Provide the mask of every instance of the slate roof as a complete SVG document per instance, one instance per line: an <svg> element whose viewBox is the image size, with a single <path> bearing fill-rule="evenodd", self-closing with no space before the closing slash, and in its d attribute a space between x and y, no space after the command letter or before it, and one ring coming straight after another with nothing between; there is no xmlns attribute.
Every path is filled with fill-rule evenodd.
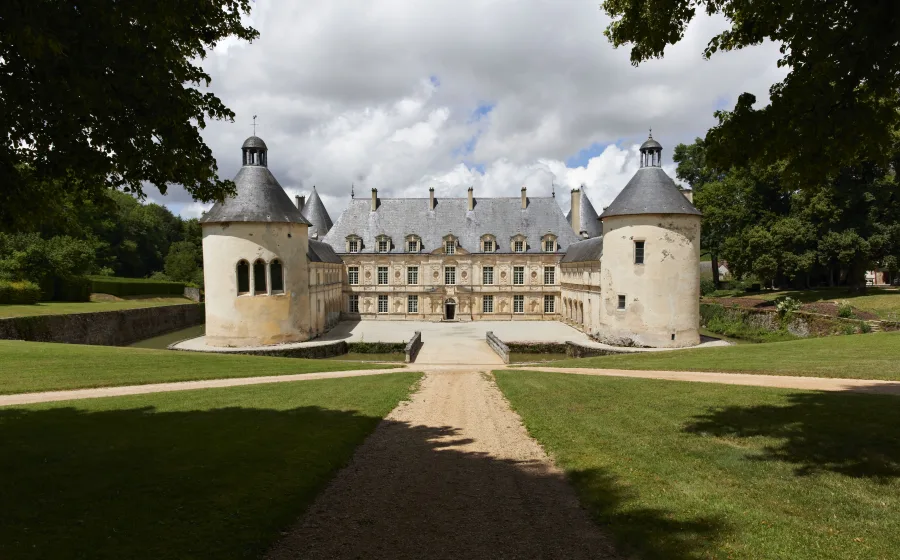
<svg viewBox="0 0 900 560"><path fill-rule="evenodd" d="M640 147L640 150L651 149L662 149L661 144L650 136Z"/></svg>
<svg viewBox="0 0 900 560"><path fill-rule="evenodd" d="M474 210L468 211L468 198L436 198L435 210L428 210L428 198L381 198L376 212L371 212L371 198L353 199L323 240L340 253L345 253L345 238L353 233L363 239L361 253L374 253L376 236L384 234L392 239L392 254L405 252L405 237L410 234L418 235L422 241L422 252L430 252L442 246L444 236L451 233L458 237L460 247L470 252L479 252L481 235L491 234L497 239L497 253L510 253L510 237L521 233L527 237L526 253L541 253L540 238L549 231L557 236L558 252L563 252L572 244L580 240L571 229L553 197L528 198L527 209L521 209L521 198L476 198Z"/></svg>
<svg viewBox="0 0 900 560"><path fill-rule="evenodd" d="M310 222L309 237L314 239L317 234L319 239L323 238L334 225L324 205L314 186L313 191L303 207L301 212L302 216Z"/></svg>
<svg viewBox="0 0 900 560"><path fill-rule="evenodd" d="M330 245L321 241L310 239L308 246L307 257L310 262L321 262L342 264L343 262L341 258L336 254Z"/></svg>
<svg viewBox="0 0 900 560"><path fill-rule="evenodd" d="M613 201L603 212L600 217L604 218L612 216L644 214L678 214L701 215L700 211L694 207L681 192L676 184L660 167L648 166L639 169L628 183Z"/></svg>
<svg viewBox="0 0 900 560"><path fill-rule="evenodd" d="M562 263L597 261L601 260L603 246L602 237L596 237L581 241L570 246L561 260Z"/></svg>
<svg viewBox="0 0 900 560"><path fill-rule="evenodd" d="M260 165L244 165L233 179L237 190L235 197L229 197L223 202L218 202L200 219L201 223L244 222L268 222L310 224L296 207L267 167Z"/></svg>
<svg viewBox="0 0 900 560"><path fill-rule="evenodd" d="M254 135L247 138L242 145L242 149L247 148L259 148L267 150L267 146L264 141L260 138Z"/></svg>
<svg viewBox="0 0 900 560"><path fill-rule="evenodd" d="M580 223L581 230L586 231L589 238L597 237L602 234L602 224L595 209L583 189L580 190ZM571 227L572 221L571 208L569 212L566 216L567 221Z"/></svg>

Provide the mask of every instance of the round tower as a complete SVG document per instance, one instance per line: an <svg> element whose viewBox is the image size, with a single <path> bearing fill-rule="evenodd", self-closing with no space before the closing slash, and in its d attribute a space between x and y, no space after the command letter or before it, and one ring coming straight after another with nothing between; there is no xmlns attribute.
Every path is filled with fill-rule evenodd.
<svg viewBox="0 0 900 560"><path fill-rule="evenodd" d="M304 218L267 167L267 147L261 138L252 135L242 145L242 167L235 177L236 195L214 205L200 220L202 226L206 322L206 343L211 346L233 347L267 345L308 340L310 336L309 279L307 256L309 222Z"/></svg>
<svg viewBox="0 0 900 560"><path fill-rule="evenodd" d="M662 147L651 135L641 147L641 167L612 203L601 214L603 233L603 250L601 262L601 304L599 338L613 344L653 347L684 347L699 344L699 263L701 214L680 191L675 183L661 168Z"/></svg>

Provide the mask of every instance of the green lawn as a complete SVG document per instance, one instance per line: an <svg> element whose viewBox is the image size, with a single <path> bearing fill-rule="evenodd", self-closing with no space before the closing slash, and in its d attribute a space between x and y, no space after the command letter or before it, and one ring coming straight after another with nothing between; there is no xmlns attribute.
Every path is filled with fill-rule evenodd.
<svg viewBox="0 0 900 560"><path fill-rule="evenodd" d="M900 543L900 401L894 396L812 392L651 380L593 377L537 372L495 371L499 385L528 428L568 474L581 499L597 519L612 534L626 558L675 560L704 559L759 559L827 560L896 558Z"/></svg>
<svg viewBox="0 0 900 560"><path fill-rule="evenodd" d="M876 314L880 318L886 320L900 320L900 289L882 288L868 288L864 294L850 294L845 286L840 288L824 288L808 290L792 290L766 291L755 293L747 293L741 297L756 299L772 300L782 297L788 296L806 303L810 303L822 301L840 301L847 300L853 307Z"/></svg>
<svg viewBox="0 0 900 560"><path fill-rule="evenodd" d="M346 464L356 447L407 394L421 374L400 372L379 376L286 383L74 401L0 410L0 504L0 558L7 560L43 558L150 559L214 558L219 559L259 558L292 525L336 471Z"/></svg>
<svg viewBox="0 0 900 560"><path fill-rule="evenodd" d="M535 353L510 352L509 359L509 363L516 363L543 362L566 359L566 353L549 353L545 354Z"/></svg>
<svg viewBox="0 0 900 560"><path fill-rule="evenodd" d="M42 302L32 305L10 305L4 304L0 305L0 318L9 317L66 314L83 313L153 307L169 305L194 303L193 301L182 297L153 297L113 301L67 302Z"/></svg>
<svg viewBox="0 0 900 560"><path fill-rule="evenodd" d="M900 380L900 332L891 332L804 339L792 341L722 347L717 347L563 360L548 365L563 367L689 371L703 371L866 379Z"/></svg>
<svg viewBox="0 0 900 560"><path fill-rule="evenodd" d="M308 373L358 369L377 369L391 366L322 360L214 354L133 348L63 344L0 340L0 394L179 381Z"/></svg>
<svg viewBox="0 0 900 560"><path fill-rule="evenodd" d="M351 352L346 354L336 356L326 359L336 361L362 361L395 362L404 362L406 355L404 352L380 353L359 353Z"/></svg>

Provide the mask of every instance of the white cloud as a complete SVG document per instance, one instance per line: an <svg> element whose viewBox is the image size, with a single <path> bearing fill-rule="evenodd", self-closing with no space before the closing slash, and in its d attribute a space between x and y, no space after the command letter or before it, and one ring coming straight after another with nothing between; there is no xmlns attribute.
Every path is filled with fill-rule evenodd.
<svg viewBox="0 0 900 560"><path fill-rule="evenodd" d="M703 135L714 122L712 112L747 90L766 100L768 87L784 74L776 67L777 47L770 44L704 59L700 55L711 34L724 27L724 19L698 16L681 43L667 51L665 58L631 67L627 48L613 49L601 33L609 21L594 2L487 0L437 0L415 3L399 0L373 0L363 4L349 0L279 2L258 0L249 19L262 35L253 45L227 40L214 49L204 64L213 77L212 88L237 115L236 123L213 123L203 132L224 176L232 177L239 167L241 142L250 134L251 116L259 115L259 134L269 144L269 166L291 195L317 187L334 219L346 205L352 183L361 197L376 187L382 196L425 196L430 185L443 195L463 196L469 184L482 196L516 196L523 183L534 193L548 193L555 182L562 207L568 208L568 190L583 183L598 209L609 203L637 168L636 148L650 126L665 148L663 161L669 161L674 145ZM178 187L162 200L185 215L195 215L201 209ZM582 166L567 167L565 161L592 146L608 146Z"/></svg>

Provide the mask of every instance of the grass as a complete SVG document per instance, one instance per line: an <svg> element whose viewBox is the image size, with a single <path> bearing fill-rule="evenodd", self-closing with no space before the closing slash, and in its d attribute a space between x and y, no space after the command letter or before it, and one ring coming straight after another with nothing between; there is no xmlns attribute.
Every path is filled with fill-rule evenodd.
<svg viewBox="0 0 900 560"><path fill-rule="evenodd" d="M358 361L381 362L405 362L406 354L402 352L380 353L359 353L351 352L346 354L336 356L326 359L328 360L341 361Z"/></svg>
<svg viewBox="0 0 900 560"><path fill-rule="evenodd" d="M510 352L509 359L510 363L546 362L548 361L563 360L567 357L565 353L545 353L547 354L534 353Z"/></svg>
<svg viewBox="0 0 900 560"><path fill-rule="evenodd" d="M753 342L749 340L734 338L718 333L714 332L702 327L697 330L701 336L705 336L727 341L733 344L752 344Z"/></svg>
<svg viewBox="0 0 900 560"><path fill-rule="evenodd" d="M128 299L109 301L69 302L41 302L31 305L0 305L0 318L11 317L84 313L130 309L194 303L193 301L182 297L149 297L143 298Z"/></svg>
<svg viewBox="0 0 900 560"><path fill-rule="evenodd" d="M753 293L746 293L740 297L765 300L769 301L779 298L788 296L804 303L847 301L855 308L872 313L884 320L900 320L900 290L896 289L868 287L863 294L849 293L846 287L837 287L835 288L823 288L807 290L791 290L765 291Z"/></svg>
<svg viewBox="0 0 900 560"><path fill-rule="evenodd" d="M722 347L716 347L563 360L548 365L563 367L724 372L887 380L900 380L900 332L891 332L804 339L792 341Z"/></svg>
<svg viewBox="0 0 900 560"><path fill-rule="evenodd" d="M407 394L421 374L401 372L378 376L286 383L86 400L0 410L0 471L3 475L0 497L0 558L7 560L40 558L151 559L211 558L222 559L259 558L291 526L340 467L347 463L356 447Z"/></svg>
<svg viewBox="0 0 900 560"><path fill-rule="evenodd" d="M714 558L819 560L895 558L900 545L900 432L900 400L893 396L810 392L667 381L592 377L506 370L495 372L499 385L528 428L567 473L583 503L614 538L626 558L685 560Z"/></svg>
<svg viewBox="0 0 900 560"><path fill-rule="evenodd" d="M294 374L360 369L384 368L384 365L305 359L266 357L114 347L47 343L5 340L0 340L0 394L30 392L194 380Z"/></svg>

